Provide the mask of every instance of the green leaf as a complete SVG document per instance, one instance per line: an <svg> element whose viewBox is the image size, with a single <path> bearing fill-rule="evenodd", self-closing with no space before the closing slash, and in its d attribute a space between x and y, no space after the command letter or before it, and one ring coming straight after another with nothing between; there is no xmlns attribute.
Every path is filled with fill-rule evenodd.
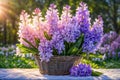
<svg viewBox="0 0 120 80"><path fill-rule="evenodd" d="M76 53L77 56L81 51L82 53L82 48L78 49L78 51Z"/></svg>
<svg viewBox="0 0 120 80"><path fill-rule="evenodd" d="M36 54L40 52L35 48L31 48L27 47L22 44L17 44L17 47L19 47L22 53L29 53Z"/></svg>
<svg viewBox="0 0 120 80"><path fill-rule="evenodd" d="M83 39L84 37L82 34L78 39L73 45L74 46L70 47L67 53L71 54L69 55L73 54L77 54L81 52L82 50ZM65 46L66 46L66 45L65 44Z"/></svg>
<svg viewBox="0 0 120 80"><path fill-rule="evenodd" d="M36 48L33 44L24 38L23 39L24 41L28 43L31 47Z"/></svg>
<svg viewBox="0 0 120 80"><path fill-rule="evenodd" d="M69 45L66 41L64 42L65 46L64 55L65 55L69 54L67 52L69 48Z"/></svg>
<svg viewBox="0 0 120 80"><path fill-rule="evenodd" d="M53 55L58 55L57 51L54 47L53 50Z"/></svg>
<svg viewBox="0 0 120 80"><path fill-rule="evenodd" d="M75 45L79 50L82 46L84 37L83 34L78 38L78 39L76 43L75 44Z"/></svg>
<svg viewBox="0 0 120 80"><path fill-rule="evenodd" d="M74 46L75 47L71 47L68 51L67 53L70 54L68 55L75 53L73 52L77 52L75 51L79 49L78 48Z"/></svg>
<svg viewBox="0 0 120 80"><path fill-rule="evenodd" d="M92 70L92 76L99 76L103 74L103 73L96 71Z"/></svg>
<svg viewBox="0 0 120 80"><path fill-rule="evenodd" d="M38 48L40 41L38 38L35 38L35 42L37 47Z"/></svg>
<svg viewBox="0 0 120 80"><path fill-rule="evenodd" d="M52 38L51 34L50 36L46 31L44 31L44 35L47 40L51 40Z"/></svg>
<svg viewBox="0 0 120 80"><path fill-rule="evenodd" d="M76 47L74 47L71 53L77 53L77 51L80 50Z"/></svg>

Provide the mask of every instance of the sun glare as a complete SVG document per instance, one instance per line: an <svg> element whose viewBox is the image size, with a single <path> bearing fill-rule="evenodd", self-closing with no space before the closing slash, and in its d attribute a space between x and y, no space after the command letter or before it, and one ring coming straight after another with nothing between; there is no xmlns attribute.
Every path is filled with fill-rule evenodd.
<svg viewBox="0 0 120 80"><path fill-rule="evenodd" d="M0 16L2 14L2 10L0 5Z"/></svg>
<svg viewBox="0 0 120 80"><path fill-rule="evenodd" d="M6 5L5 1L1 2L3 1L0 0L0 18L2 19L7 15L5 13L6 9L5 5Z"/></svg>
<svg viewBox="0 0 120 80"><path fill-rule="evenodd" d="M0 2L0 19L3 15L2 4L2 2Z"/></svg>
<svg viewBox="0 0 120 80"><path fill-rule="evenodd" d="M10 18L9 14L13 15L14 13L14 7L13 6L15 5L14 2L13 2L10 0L0 0L0 19ZM16 16L16 15L15 14L15 16Z"/></svg>

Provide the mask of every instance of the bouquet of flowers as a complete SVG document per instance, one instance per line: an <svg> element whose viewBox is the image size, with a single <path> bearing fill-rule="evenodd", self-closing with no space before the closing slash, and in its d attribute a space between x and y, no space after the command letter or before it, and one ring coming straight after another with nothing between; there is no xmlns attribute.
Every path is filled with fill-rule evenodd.
<svg viewBox="0 0 120 80"><path fill-rule="evenodd" d="M51 4L46 13L45 18L43 18L41 14L41 10L38 8L35 9L32 15L29 15L27 12L23 11L22 12L20 16L20 20L21 20L18 33L19 37L19 40L20 44L18 44L18 46L21 50L22 52L27 53L38 54L40 57L41 61L46 61L48 62L52 56L57 55L62 55L67 56L74 55L78 55L82 52L89 53L94 52L99 48L102 35L103 35L103 21L101 16L98 16L98 17L92 25L90 21L91 20L90 15L88 8L88 7L85 3L81 2L79 7L77 8L75 16L71 15L71 13L70 6L66 5L63 9L61 16L59 18L59 14L55 4Z"/></svg>

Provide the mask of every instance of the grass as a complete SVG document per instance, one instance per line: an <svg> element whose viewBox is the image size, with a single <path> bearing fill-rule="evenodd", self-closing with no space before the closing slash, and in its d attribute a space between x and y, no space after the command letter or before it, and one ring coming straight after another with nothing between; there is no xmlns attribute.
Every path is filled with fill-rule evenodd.
<svg viewBox="0 0 120 80"><path fill-rule="evenodd" d="M7 56L7 57L3 55L0 55L0 68L37 68L37 66L34 61L35 60L32 60L28 58L20 57L15 55L11 56L12 55Z"/></svg>
<svg viewBox="0 0 120 80"><path fill-rule="evenodd" d="M97 54L98 55L94 54L90 54L89 57L89 59L86 59L86 55L84 54L82 54L83 58L81 60L82 63L90 64L92 68L99 69L99 68L108 69L120 68L120 59L112 59L102 60L102 56L103 55ZM102 61L95 61L91 60L94 58L100 58L101 60Z"/></svg>
<svg viewBox="0 0 120 80"><path fill-rule="evenodd" d="M7 57L3 55L0 55L0 68L37 68L37 65L36 65L34 60L32 60L29 58L20 57L15 55L11 56L7 56ZM95 54L91 54L89 55L89 59L86 59L86 55L84 54L82 54L83 58L81 59L81 63L83 63L90 64L92 68L97 69L101 68L106 69L111 69L112 67L112 69L116 68L120 68L120 59L110 59L106 60L102 61L104 60L99 61L95 61L91 60L94 58L98 58L102 59L102 55L98 54L97 55Z"/></svg>

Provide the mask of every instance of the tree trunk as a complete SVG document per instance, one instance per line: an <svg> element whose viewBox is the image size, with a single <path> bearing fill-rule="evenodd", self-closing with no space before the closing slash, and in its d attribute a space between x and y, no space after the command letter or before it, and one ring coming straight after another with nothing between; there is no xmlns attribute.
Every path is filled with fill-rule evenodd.
<svg viewBox="0 0 120 80"><path fill-rule="evenodd" d="M15 29L15 33L13 35L13 39L14 43L13 41L14 45L17 41L17 36L15 24L15 18L12 22L12 26L14 31Z"/></svg>
<svg viewBox="0 0 120 80"><path fill-rule="evenodd" d="M4 27L3 36L3 44L6 44L7 42L7 29L6 22L6 18L3 23L3 29Z"/></svg>
<svg viewBox="0 0 120 80"><path fill-rule="evenodd" d="M113 10L114 8L113 17L113 25L115 29L116 32L119 33L119 28L117 22L117 8L116 4L117 4L115 0L113 0Z"/></svg>

